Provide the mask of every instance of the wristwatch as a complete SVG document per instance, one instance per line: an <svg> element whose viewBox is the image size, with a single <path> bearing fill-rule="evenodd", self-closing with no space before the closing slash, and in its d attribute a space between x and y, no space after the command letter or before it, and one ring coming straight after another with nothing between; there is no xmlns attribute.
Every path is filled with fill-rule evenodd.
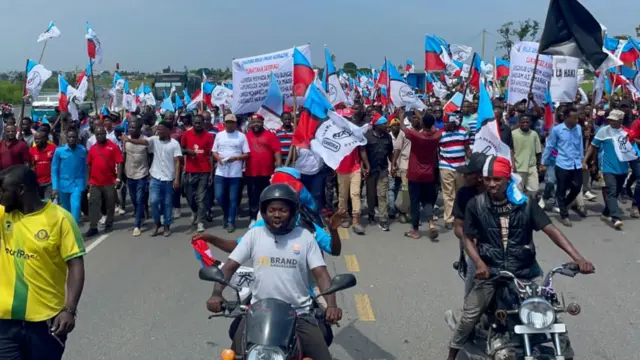
<svg viewBox="0 0 640 360"><path fill-rule="evenodd" d="M74 318L74 319L77 318L77 309L74 308L64 307L61 312L67 312L71 314Z"/></svg>

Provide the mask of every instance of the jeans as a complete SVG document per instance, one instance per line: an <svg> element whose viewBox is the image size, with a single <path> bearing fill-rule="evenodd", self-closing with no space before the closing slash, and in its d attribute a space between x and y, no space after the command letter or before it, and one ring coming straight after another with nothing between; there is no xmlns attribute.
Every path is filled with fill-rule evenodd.
<svg viewBox="0 0 640 360"><path fill-rule="evenodd" d="M78 224L80 223L81 215L81 210L82 196L84 192L83 189L75 189L71 192L58 192L58 199L60 204L63 208L71 213Z"/></svg>
<svg viewBox="0 0 640 360"><path fill-rule="evenodd" d="M472 289L465 300L462 315L457 325L450 343L450 347L454 349L460 349L464 346L472 332L486 310L490 305L494 298L496 288L493 282L482 280L474 280L474 285ZM562 352L565 358L574 358L574 353L569 340L568 335L565 333L560 335Z"/></svg>
<svg viewBox="0 0 640 360"><path fill-rule="evenodd" d="M92 185L90 189L89 198L89 213L90 229L97 229L99 220L102 212L102 207L104 204L106 218L105 227L110 227L113 225L116 199L116 192L115 185L97 186Z"/></svg>
<svg viewBox="0 0 640 360"><path fill-rule="evenodd" d="M317 320L311 315L302 315L298 317L296 324L296 333L303 351L303 357L307 357L316 360L332 360L327 343L325 339L325 334L326 328L323 324L319 324ZM239 355L244 355L245 349L244 339L246 326L246 317L243 317L238 326L233 337L232 349Z"/></svg>
<svg viewBox="0 0 640 360"><path fill-rule="evenodd" d="M174 196L173 181L172 180L166 181L162 181L152 177L150 183L150 199L152 216L155 224L159 226L163 225L168 227L172 224L173 196ZM161 212L164 219L164 224L160 222ZM175 191L179 193L179 190Z"/></svg>
<svg viewBox="0 0 640 360"><path fill-rule="evenodd" d="M582 185L582 169L575 169L567 170L556 166L555 171L556 179L557 177L556 192L557 206L559 206L561 218L568 218L568 207L576 198L580 193ZM567 189L570 192L567 194Z"/></svg>
<svg viewBox="0 0 640 360"><path fill-rule="evenodd" d="M413 230L418 231L420 219L420 204L424 205L425 214L429 222L433 220L433 206L436 201L436 184L432 183L412 181L408 182L409 187L410 201L411 221Z"/></svg>
<svg viewBox="0 0 640 360"><path fill-rule="evenodd" d="M235 226L235 222L237 214L240 184L241 178L229 178L216 175L214 178L215 200L222 209L223 213L223 220L227 223Z"/></svg>
<svg viewBox="0 0 640 360"><path fill-rule="evenodd" d="M317 208L320 210L325 207L324 203L325 191L325 185L324 170L320 170L317 174L311 175L301 174L301 182L310 193L316 203Z"/></svg>
<svg viewBox="0 0 640 360"><path fill-rule="evenodd" d="M324 173L319 173L319 175L324 177L324 200L325 208L333 213L335 210L334 198L340 196L335 194L338 189L337 175L334 170L327 166L326 165Z"/></svg>
<svg viewBox="0 0 640 360"><path fill-rule="evenodd" d="M379 213L379 221L385 224L388 220L388 204L389 172L385 170L385 171L375 174L370 174L365 181L366 183L366 195L368 215L372 219L375 215L375 211L376 201L377 201Z"/></svg>
<svg viewBox="0 0 640 360"><path fill-rule="evenodd" d="M621 174L603 173L605 183L605 187L603 189L603 194L605 205L605 207L602 214L615 220L621 220L622 212L618 203L619 195L623 193L624 188L624 184L627 174Z"/></svg>
<svg viewBox="0 0 640 360"><path fill-rule="evenodd" d="M260 196L262 192L265 188L269 186L270 182L270 177L266 176L251 176L245 178L247 186L247 192L249 204L250 214L250 220L256 220L258 214L260 210Z"/></svg>
<svg viewBox="0 0 640 360"><path fill-rule="evenodd" d="M210 173L186 173L184 178L186 190L187 200L192 212L196 216L195 223L203 223L207 209L205 205L206 194L210 176Z"/></svg>
<svg viewBox="0 0 640 360"><path fill-rule="evenodd" d="M24 359L35 360L55 360L62 359L65 347L66 340L66 336L61 336L55 337L50 332L50 321L32 322L17 320L8 320L2 319L0 322L0 359L13 360L20 360Z"/></svg>
<svg viewBox="0 0 640 360"><path fill-rule="evenodd" d="M390 217L395 217L398 211L395 204L401 189L402 185L402 180L399 176L394 178L389 174L388 198L388 209Z"/></svg>
<svg viewBox="0 0 640 360"><path fill-rule="evenodd" d="M546 167L545 176L545 185L543 195L543 200L547 200L552 198L554 193L556 181L555 169L555 165L550 165Z"/></svg>
<svg viewBox="0 0 640 360"><path fill-rule="evenodd" d="M144 209L147 180L146 178L142 178L137 180L131 179L127 179L127 184L134 209L134 227L139 229L144 218Z"/></svg>

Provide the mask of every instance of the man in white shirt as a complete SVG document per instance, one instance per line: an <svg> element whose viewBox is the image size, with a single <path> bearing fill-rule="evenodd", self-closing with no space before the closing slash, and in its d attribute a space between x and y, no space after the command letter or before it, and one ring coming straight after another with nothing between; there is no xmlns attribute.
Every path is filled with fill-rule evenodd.
<svg viewBox="0 0 640 360"><path fill-rule="evenodd" d="M158 236L161 228L164 224L163 236L167 237L171 235L170 225L173 219L173 192L180 189L181 162L182 152L180 144L169 136L173 126L172 122L161 121L156 128L157 135L146 138L141 138L135 139L128 137L123 137L123 141L141 145L149 145L148 151L154 155L149 172L151 176L149 191L150 201L152 209L152 216L156 227L151 236ZM162 214L165 224L161 223L160 218Z"/></svg>
<svg viewBox="0 0 640 360"><path fill-rule="evenodd" d="M237 118L232 114L227 114L224 119L225 130L218 133L215 138L212 151L214 157L218 164L216 170L214 180L215 197L217 202L223 210L224 218L224 226L230 234L235 231L235 222L237 213L240 184L242 177L244 162L249 156L250 149L245 135L237 130Z"/></svg>

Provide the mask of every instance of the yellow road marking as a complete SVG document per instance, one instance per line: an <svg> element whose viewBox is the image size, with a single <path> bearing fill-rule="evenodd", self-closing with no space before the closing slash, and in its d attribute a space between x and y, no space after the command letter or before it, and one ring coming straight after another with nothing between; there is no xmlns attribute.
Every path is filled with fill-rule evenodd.
<svg viewBox="0 0 640 360"><path fill-rule="evenodd" d="M354 294L356 307L359 317L360 322L375 322L375 318L369 297L365 294Z"/></svg>
<svg viewBox="0 0 640 360"><path fill-rule="evenodd" d="M352 272L359 272L360 270L359 264L357 259L355 255L351 254L345 254L344 256L346 264L347 270L347 271Z"/></svg>
<svg viewBox="0 0 640 360"><path fill-rule="evenodd" d="M348 240L349 238L349 232L347 228L339 227L338 230L338 234L340 235L340 239L343 240Z"/></svg>

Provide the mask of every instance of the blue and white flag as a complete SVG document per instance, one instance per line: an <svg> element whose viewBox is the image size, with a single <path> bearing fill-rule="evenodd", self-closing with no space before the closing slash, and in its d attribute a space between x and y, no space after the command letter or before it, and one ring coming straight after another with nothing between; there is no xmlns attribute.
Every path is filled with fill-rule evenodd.
<svg viewBox="0 0 640 360"><path fill-rule="evenodd" d="M283 111L284 97L281 91L274 73L272 71L270 85L266 96L262 105L258 111L256 112L264 117L264 127L270 130L276 130L282 127L283 124L281 118Z"/></svg>
<svg viewBox="0 0 640 360"><path fill-rule="evenodd" d="M40 34L37 40L38 43L44 41L46 41L52 38L60 37L61 33L60 31L55 25L53 21L51 21L46 31Z"/></svg>
<svg viewBox="0 0 640 360"><path fill-rule="evenodd" d="M26 86L27 94L31 96L34 100L38 97L41 89L45 82L52 76L52 72L34 61L29 59L27 63L27 67L26 71L27 73Z"/></svg>

